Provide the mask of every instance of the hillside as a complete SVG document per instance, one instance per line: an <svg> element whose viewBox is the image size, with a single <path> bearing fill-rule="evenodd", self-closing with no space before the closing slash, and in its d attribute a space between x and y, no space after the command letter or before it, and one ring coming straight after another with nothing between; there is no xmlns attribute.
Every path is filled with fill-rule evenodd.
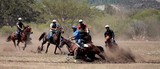
<svg viewBox="0 0 160 69"><path fill-rule="evenodd" d="M140 9L151 8L160 9L160 0L89 0L90 3L95 5L106 4L115 4L120 5L127 8L135 8Z"/></svg>

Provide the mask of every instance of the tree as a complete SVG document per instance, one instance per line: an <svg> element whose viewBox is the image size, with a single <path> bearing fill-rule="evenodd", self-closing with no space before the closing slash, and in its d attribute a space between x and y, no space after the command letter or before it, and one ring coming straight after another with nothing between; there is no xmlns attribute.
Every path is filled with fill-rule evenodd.
<svg viewBox="0 0 160 69"><path fill-rule="evenodd" d="M51 18L53 19L53 17L59 19L59 21L61 21L63 23L69 22L68 21L72 23L77 19L83 18L83 19L91 17L91 16L95 14L92 13L94 13L93 9L90 9L90 7L87 2L83 1L73 0L43 0L41 5L42 5L43 8L40 10L43 10L43 12L47 13L50 17Z"/></svg>
<svg viewBox="0 0 160 69"><path fill-rule="evenodd" d="M36 11L34 11L34 8L33 10L32 5L36 2L33 0L0 0L0 23L1 25L5 25L9 24L10 25L14 25L16 22L18 17L22 17L24 20L25 21L29 21L27 22L34 21L35 21L35 17L36 17L40 14Z"/></svg>
<svg viewBox="0 0 160 69"><path fill-rule="evenodd" d="M64 28L66 28L70 27L77 22L78 22L78 19L90 20L88 19L91 18L97 15L99 12L93 8L91 10L90 6L86 0L42 0L42 2L38 3L40 4L36 6L39 7L41 13L45 13L41 15L45 16L45 18L49 18L46 20L50 20L50 21L55 18L58 20L61 25L63 25ZM71 30L65 29L66 32L68 32Z"/></svg>

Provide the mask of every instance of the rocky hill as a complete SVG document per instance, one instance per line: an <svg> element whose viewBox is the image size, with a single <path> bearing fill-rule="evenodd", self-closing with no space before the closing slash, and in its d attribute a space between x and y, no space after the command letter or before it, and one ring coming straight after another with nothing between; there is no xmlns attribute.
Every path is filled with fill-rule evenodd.
<svg viewBox="0 0 160 69"><path fill-rule="evenodd" d="M123 5L128 8L136 8L140 9L151 8L160 9L160 3L158 1L154 0L128 0L128 1L120 3L118 4Z"/></svg>
<svg viewBox="0 0 160 69"><path fill-rule="evenodd" d="M106 4L114 4L122 6L128 8L135 8L140 9L151 8L160 9L160 0L89 0L90 3L95 5Z"/></svg>

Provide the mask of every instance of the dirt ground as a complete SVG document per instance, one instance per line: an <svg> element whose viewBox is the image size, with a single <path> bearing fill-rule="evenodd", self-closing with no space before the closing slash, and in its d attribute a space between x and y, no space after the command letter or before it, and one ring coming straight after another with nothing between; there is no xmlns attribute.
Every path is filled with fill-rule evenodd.
<svg viewBox="0 0 160 69"><path fill-rule="evenodd" d="M133 63L98 63L95 62L91 63L82 63L77 60L77 63L74 63L72 58L69 62L66 59L67 55L55 55L53 54L54 50L54 45L51 45L47 54L43 53L45 52L41 53L42 54L36 52L37 48L37 47L41 45L41 42L38 41L38 37L41 35L33 35L31 36L33 40L32 39L33 44L32 45L28 45L25 51L19 50L14 47L12 42L6 42L6 37L0 37L0 69L49 69L53 68L60 69L99 69L137 69L160 69L160 41L117 41L117 42L121 48L126 49L130 49L133 54L137 56L136 57L137 62ZM93 41L95 45L105 46L104 45L104 39L97 38L93 38ZM63 52L67 53L67 51L65 47L61 49L63 50ZM20 46L23 47L23 45L21 42ZM142 59L143 59L143 61L138 61ZM40 33L36 33L34 34L38 34ZM58 50L57 52L59 52ZM73 57L69 57L71 58ZM141 59L139 59L140 57ZM46 48L46 45L45 46Z"/></svg>

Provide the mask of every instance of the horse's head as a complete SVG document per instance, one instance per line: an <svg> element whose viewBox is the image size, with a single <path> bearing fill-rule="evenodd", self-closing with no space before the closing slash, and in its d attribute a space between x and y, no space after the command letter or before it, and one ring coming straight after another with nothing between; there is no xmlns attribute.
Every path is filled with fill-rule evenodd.
<svg viewBox="0 0 160 69"><path fill-rule="evenodd" d="M22 39L24 40L28 40L30 36L30 34L34 33L30 31L32 30L31 27L30 28L28 24L27 26L25 26L23 31L22 34Z"/></svg>
<svg viewBox="0 0 160 69"><path fill-rule="evenodd" d="M34 33L30 31L32 31L31 26L30 28L28 24L25 28L24 26L24 33L32 33L30 34Z"/></svg>
<svg viewBox="0 0 160 69"><path fill-rule="evenodd" d="M58 31L61 33L64 33L64 31L62 27L58 27L57 30Z"/></svg>
<svg viewBox="0 0 160 69"><path fill-rule="evenodd" d="M58 27L55 34L56 34L56 37L60 37L62 32L63 34L64 32L62 27Z"/></svg>

